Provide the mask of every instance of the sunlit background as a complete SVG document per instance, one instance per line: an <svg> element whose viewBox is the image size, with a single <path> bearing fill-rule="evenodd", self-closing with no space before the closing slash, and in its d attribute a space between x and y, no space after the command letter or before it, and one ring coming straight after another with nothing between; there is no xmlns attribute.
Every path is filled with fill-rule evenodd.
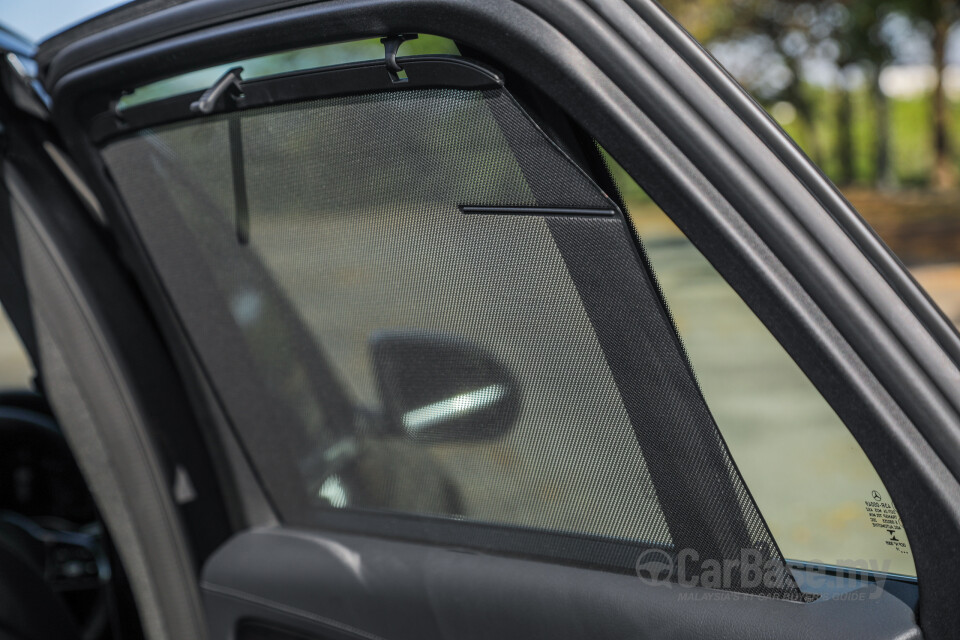
<svg viewBox="0 0 960 640"><path fill-rule="evenodd" d="M0 0L0 22L32 41L39 42L49 36L110 8L126 2L111 0Z"/></svg>
<svg viewBox="0 0 960 640"><path fill-rule="evenodd" d="M954 0L665 0L661 3L736 77L831 178L914 273L954 323L960 323L960 105L960 4Z"/></svg>
<svg viewBox="0 0 960 640"><path fill-rule="evenodd" d="M953 0L663 0L664 7L711 52L819 165L906 265L951 320L960 326L960 4ZM912 558L895 547L865 517L864 507L874 489L887 496L877 474L847 430L785 358L782 349L654 204L629 184L625 190L633 217L644 240L705 396L736 461L779 545L788 557L852 565L843 558L877 560L893 572L913 574Z"/></svg>

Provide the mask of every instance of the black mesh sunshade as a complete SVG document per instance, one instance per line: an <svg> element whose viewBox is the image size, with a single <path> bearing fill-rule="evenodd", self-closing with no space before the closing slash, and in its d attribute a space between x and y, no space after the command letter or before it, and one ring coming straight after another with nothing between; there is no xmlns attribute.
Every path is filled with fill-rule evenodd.
<svg viewBox="0 0 960 640"><path fill-rule="evenodd" d="M801 596L725 447L623 215L598 186L551 142L506 91L432 88L335 97L219 115L142 131L106 145L102 153L209 378L285 522L316 523L315 514L339 511L404 514L429 522L472 522L571 535L587 545L599 539L670 550L692 549L702 560L740 559L745 550L761 556L777 579L737 589L796 600ZM489 438L417 436L369 428L371 418L385 411L370 351L370 337L384 330L475 345L508 369L520 388L520 412L508 433ZM436 406L457 408L473 396L464 394Z"/></svg>

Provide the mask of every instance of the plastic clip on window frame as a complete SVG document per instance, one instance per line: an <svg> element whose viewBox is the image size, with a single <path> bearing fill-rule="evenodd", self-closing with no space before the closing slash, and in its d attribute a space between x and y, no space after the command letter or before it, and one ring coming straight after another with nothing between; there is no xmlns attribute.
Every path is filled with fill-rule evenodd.
<svg viewBox="0 0 960 640"><path fill-rule="evenodd" d="M397 60L397 56L400 46L406 41L416 39L419 37L417 33L405 33L385 37L380 40L384 46L385 52L385 65L394 83L405 82L407 78L399 75L403 70Z"/></svg>
<svg viewBox="0 0 960 640"><path fill-rule="evenodd" d="M218 102L223 95L228 95L235 100L243 95L242 78L243 67L233 67L226 72L194 102L190 104L191 112L207 115L213 112Z"/></svg>

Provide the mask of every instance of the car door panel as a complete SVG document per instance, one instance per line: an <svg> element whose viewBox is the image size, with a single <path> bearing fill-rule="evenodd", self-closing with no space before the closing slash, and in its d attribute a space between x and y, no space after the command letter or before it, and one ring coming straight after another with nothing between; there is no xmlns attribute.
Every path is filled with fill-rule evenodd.
<svg viewBox="0 0 960 640"><path fill-rule="evenodd" d="M847 584L844 597L827 597L808 605L667 583L649 583L632 576L480 553L470 550L408 543L353 535L273 528L248 531L230 540L207 562L201 587L213 638L229 637L237 628L278 628L307 634L308 638L468 639L473 638L648 638L652 639L769 638L920 638L910 607L872 583ZM248 639L275 637L247 630Z"/></svg>
<svg viewBox="0 0 960 640"><path fill-rule="evenodd" d="M140 236L88 131L120 89L197 66L330 40L401 33L413 29L450 36L502 71L507 82L529 83L563 108L635 176L645 176L645 187L766 323L840 415L876 465L903 514L924 589L918 616L926 637L948 637L956 625L956 554L942 553L942 542L960 535L960 499L956 479L960 463L960 425L956 403L956 334L947 330L922 293L848 207L770 123L652 3L503 1L365 2L346 0L241 9L214 0L141 15L125 24L86 35L43 60L54 105L53 120L96 194L154 309L172 350L190 351ZM268 638L557 636L562 637L920 637L911 607L870 581L842 592L864 598L824 592L807 604L647 581L589 566L575 552L549 563L550 547L541 555L451 543L443 535L420 545L415 523L401 541L375 516L327 520L328 530L259 529L239 534L209 557L203 575L202 591L212 637ZM566 238L565 259L590 260L616 242L581 245L582 235ZM554 238L563 245L566 221L551 221ZM579 291L588 300L593 273ZM179 355L181 368L196 355ZM370 537L342 531L363 529Z"/></svg>

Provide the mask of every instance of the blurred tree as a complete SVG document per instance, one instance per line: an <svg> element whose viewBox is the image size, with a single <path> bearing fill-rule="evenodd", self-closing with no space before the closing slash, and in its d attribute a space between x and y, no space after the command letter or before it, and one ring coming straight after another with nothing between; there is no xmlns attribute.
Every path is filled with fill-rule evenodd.
<svg viewBox="0 0 960 640"><path fill-rule="evenodd" d="M738 27L745 14L755 11L761 3L755 0L661 0L661 5L690 33L702 44L707 45L718 39L727 37Z"/></svg>
<svg viewBox="0 0 960 640"><path fill-rule="evenodd" d="M934 162L931 180L934 187L943 189L955 186L957 179L956 170L952 162L949 138L948 107L944 87L944 78L946 67L946 52L947 38L951 27L960 17L960 4L955 0L899 0L898 9L926 26L931 34L932 63L936 72L936 78L933 96L933 136Z"/></svg>
<svg viewBox="0 0 960 640"><path fill-rule="evenodd" d="M824 162L823 144L820 128L816 126L818 97L811 90L809 83L805 82L806 70L811 61L825 57L825 49L829 49L839 16L834 9L835 3L824 0L774 0L755 4L756 10L743 18L743 28L760 33L770 39L783 62L790 72L790 82L783 86L775 99L788 101L796 108L805 139L807 151L819 166Z"/></svg>
<svg viewBox="0 0 960 640"><path fill-rule="evenodd" d="M856 156L871 156L873 170L870 175L877 186L888 187L896 183L890 159L890 102L880 85L881 72L894 60L894 45L882 27L888 16L900 14L929 34L937 80L933 95L933 167L929 181L937 187L955 186L957 179L949 142L949 112L944 87L947 36L952 25L960 19L959 0L731 0L662 0L664 5L693 35L714 51L735 52L738 57L753 58L731 72L756 96L767 103L782 100L791 103L797 111L796 133L802 145L817 164L824 164L822 133L831 127L816 115L825 103L833 104L836 128L830 160L833 176L841 185L857 180ZM867 86L873 121L871 150L857 153L852 92ZM759 70L781 64L788 79L773 88L767 82L770 73ZM731 43L754 43L753 47L732 47ZM824 91L824 85L832 85L836 91ZM829 79L828 69L833 69L832 83ZM810 69L818 70L812 78Z"/></svg>
<svg viewBox="0 0 960 640"><path fill-rule="evenodd" d="M863 74L874 108L874 123L873 180L877 186L892 186L894 181L889 162L890 129L888 100L880 85L880 73L893 57L892 50L882 33L881 27L883 20L891 9L890 0L843 0L835 5L843 12L842 20L838 21L832 37L836 39L840 51L836 62L839 73L838 88L840 95L838 114L838 150L841 161L840 183L846 183L854 181L853 113L850 94L852 87L851 76L855 70Z"/></svg>
<svg viewBox="0 0 960 640"><path fill-rule="evenodd" d="M815 121L815 102L803 80L803 64L817 47L821 38L817 25L818 7L824 3L819 0L808 1L798 0L661 0L663 6L695 37L706 46L737 42L750 43L749 47L742 47L739 55L748 59L740 70L730 70L752 94L767 102L787 101L795 108L803 146L817 165L823 161L822 147ZM782 66L787 81L772 84L764 71L773 64Z"/></svg>

